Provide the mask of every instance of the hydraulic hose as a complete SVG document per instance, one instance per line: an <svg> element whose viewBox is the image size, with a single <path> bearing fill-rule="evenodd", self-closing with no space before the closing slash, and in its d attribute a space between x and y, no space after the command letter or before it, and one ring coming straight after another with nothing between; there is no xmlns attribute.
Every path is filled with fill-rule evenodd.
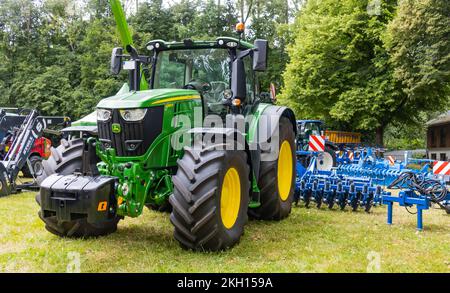
<svg viewBox="0 0 450 293"><path fill-rule="evenodd" d="M429 197L432 202L439 203L447 198L448 191L444 183L434 179L427 179L422 175L411 172L404 172L393 181L387 188L394 189L408 188L418 192L422 195Z"/></svg>

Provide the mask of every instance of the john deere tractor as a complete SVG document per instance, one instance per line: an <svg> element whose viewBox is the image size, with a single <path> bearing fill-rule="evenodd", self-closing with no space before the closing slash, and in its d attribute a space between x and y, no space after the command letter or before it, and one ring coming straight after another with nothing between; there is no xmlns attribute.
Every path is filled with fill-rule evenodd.
<svg viewBox="0 0 450 293"><path fill-rule="evenodd" d="M289 108L274 105L262 99L267 96L259 91L256 72L266 70L267 40L256 40L253 45L238 38L220 37L211 41L195 41L169 42L154 40L147 43L148 55L139 55L133 45L120 2L110 0L124 47L112 49L111 70L116 75L122 70L129 70L129 82L114 96L101 100L96 109L96 126L74 126L71 130L85 133L81 138L62 141L61 147L52 150L52 156L44 165L47 178L42 181L37 200L41 207L39 214L49 232L64 237L85 237L105 235L116 230L118 222L126 216L136 217L142 214L144 207L161 210L171 210L170 219L174 227L174 236L185 249L217 251L230 247L239 241L248 217L264 220L281 220L289 215L294 192L296 119Z"/></svg>

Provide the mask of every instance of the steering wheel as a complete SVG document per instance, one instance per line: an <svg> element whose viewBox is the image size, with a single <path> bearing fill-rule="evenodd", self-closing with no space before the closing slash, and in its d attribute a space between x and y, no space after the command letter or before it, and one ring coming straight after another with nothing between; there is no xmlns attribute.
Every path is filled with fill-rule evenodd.
<svg viewBox="0 0 450 293"><path fill-rule="evenodd" d="M210 91L211 91L212 87L210 83L208 82L202 82L194 80L191 80L189 83L183 86L183 89L189 89L196 90L200 92L206 93Z"/></svg>

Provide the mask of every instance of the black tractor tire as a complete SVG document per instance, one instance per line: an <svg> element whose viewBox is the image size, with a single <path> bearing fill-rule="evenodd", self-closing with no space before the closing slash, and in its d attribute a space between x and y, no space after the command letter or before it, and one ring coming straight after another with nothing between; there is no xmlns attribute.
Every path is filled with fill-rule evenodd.
<svg viewBox="0 0 450 293"><path fill-rule="evenodd" d="M27 178L31 178L39 176L43 173L43 158L38 155L30 155L29 160L30 164L34 171L34 172L31 171L29 167L28 163L21 169L23 176Z"/></svg>
<svg viewBox="0 0 450 293"><path fill-rule="evenodd" d="M178 171L173 177L174 191L169 200L173 208L170 218L171 222L174 226L174 236L183 248L199 251L217 251L227 249L238 243L244 230L244 226L248 219L247 212L249 201L250 179L249 168L245 151L233 150L217 150L214 146L204 147L200 151L186 146L183 158L178 160ZM229 192L237 189L239 192Z"/></svg>
<svg viewBox="0 0 450 293"><path fill-rule="evenodd" d="M67 175L71 174L76 171L80 171L82 166L83 139L78 138L77 139L71 140L62 139L59 146L51 148L51 156L47 160L43 160L42 163L43 170L36 178L37 183L40 184L44 179L53 174L57 173L63 175Z"/></svg>
<svg viewBox="0 0 450 293"><path fill-rule="evenodd" d="M121 218L116 216L109 220L99 223L92 224L87 222L85 218L69 221L58 221L55 216L49 217L43 217L42 212L39 210L39 216L45 225L46 230L55 235L62 237L79 238L83 238L103 236L115 232L117 229L117 225ZM52 174L57 173L63 175L69 175L81 170L82 163L83 139L77 139L68 141L63 139L60 146L51 149L52 154L49 159L43 162L44 172L39 178L41 183L44 179ZM36 199L37 202L40 206L40 194L37 194Z"/></svg>
<svg viewBox="0 0 450 293"><path fill-rule="evenodd" d="M284 166L282 161L280 165L280 155L276 160L270 161L261 161L260 168L260 173L258 181L258 185L260 189L260 206L257 208L249 209L249 216L254 219L261 220L281 220L289 216L291 209L294 195L296 171L295 166L296 160L295 149L295 134L293 126L289 119L281 116L279 124L279 149L278 154L279 156L284 141L288 143L290 147L292 159L292 164L291 183L288 193L284 192L283 199L280 194L279 185L279 180L278 176L279 172L279 167Z"/></svg>

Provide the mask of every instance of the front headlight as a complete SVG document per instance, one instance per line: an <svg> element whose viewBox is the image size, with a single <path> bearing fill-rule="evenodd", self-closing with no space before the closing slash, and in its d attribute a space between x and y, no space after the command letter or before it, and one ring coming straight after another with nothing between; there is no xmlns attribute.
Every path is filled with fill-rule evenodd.
<svg viewBox="0 0 450 293"><path fill-rule="evenodd" d="M145 116L147 111L147 109L123 109L119 111L122 118L127 121L138 121L142 120Z"/></svg>
<svg viewBox="0 0 450 293"><path fill-rule="evenodd" d="M109 110L105 109L97 109L97 120L102 121L106 121L110 119L112 114L113 113Z"/></svg>

